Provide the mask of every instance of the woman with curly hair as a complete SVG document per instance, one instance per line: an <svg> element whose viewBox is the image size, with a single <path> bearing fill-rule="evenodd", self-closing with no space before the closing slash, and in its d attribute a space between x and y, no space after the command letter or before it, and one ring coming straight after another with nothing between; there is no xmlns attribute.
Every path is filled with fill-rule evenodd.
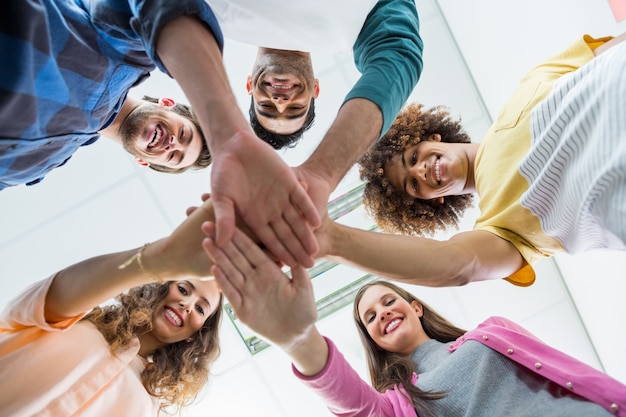
<svg viewBox="0 0 626 417"><path fill-rule="evenodd" d="M321 335L316 326L317 310L311 281L303 267L293 268L290 278L242 232L236 231L233 241L221 248L216 247L214 227L206 227L208 238L203 244L215 262L214 275L240 320L257 333L283 350L293 360L293 372L306 386L318 394L333 414L343 417L512 416L626 416L626 386L613 378L545 344L519 325L501 317L490 317L468 333L451 323L418 298L402 288L387 281L375 281L364 286L357 292L353 310L355 323L365 350L371 385L362 380L330 339Z"/></svg>
<svg viewBox="0 0 626 417"><path fill-rule="evenodd" d="M0 317L0 407L3 416L53 415L58 416L156 416L162 411L175 411L190 403L207 382L211 365L219 355L218 332L222 310L222 294L214 281L199 279L209 276L211 264L201 246L203 236L199 226L203 221L214 218L209 202L189 216L170 236L137 249L95 257L65 268L47 279L34 283L8 305Z"/></svg>
<svg viewBox="0 0 626 417"><path fill-rule="evenodd" d="M626 83L623 76L626 66L626 33L618 37L595 39L585 35L566 50L529 72L480 143L470 143L458 120L453 120L445 107L428 109L415 104L405 107L388 132L361 160L361 177L365 181L364 204L384 233L374 233L327 221L316 233L320 249L318 256L346 262L373 273L408 283L431 286L457 286L480 280L503 279L520 286L530 286L536 279L532 264L560 252L577 253L599 248L626 250L626 99ZM471 203L472 193L478 193L480 214L472 230L458 233L446 240L427 238L435 232L457 226L462 213Z"/></svg>
<svg viewBox="0 0 626 417"><path fill-rule="evenodd" d="M425 110L422 104L413 104L404 108L393 123L389 131L384 135L373 149L366 153L359 163L361 176L366 182L363 198L364 205L382 230L407 234L429 234L457 225L463 212L473 204L472 189L466 185L466 193L431 199L417 199L397 190L390 182L385 168L389 162L410 147L414 147L423 141L433 141L449 143L465 143L469 153L477 144L470 144L471 140L468 134L463 130L460 121L452 119L447 109L441 106Z"/></svg>

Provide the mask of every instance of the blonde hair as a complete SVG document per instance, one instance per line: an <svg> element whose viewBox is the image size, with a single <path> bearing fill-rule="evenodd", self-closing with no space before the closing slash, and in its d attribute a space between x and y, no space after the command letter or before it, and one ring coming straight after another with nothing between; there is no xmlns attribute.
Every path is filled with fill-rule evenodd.
<svg viewBox="0 0 626 417"><path fill-rule="evenodd" d="M141 375L143 385L149 394L159 399L162 407L172 407L179 410L192 402L208 380L210 372L209 367L220 356L218 332L222 314L222 296L220 296L218 306L196 333L191 336L191 341L182 341L166 345L152 353L148 363ZM157 304L168 294L170 281L162 284L149 284L131 289L127 292L118 296L115 304L95 308L83 319L92 322L105 337L113 354L125 348L136 335L148 332L152 329L152 316Z"/></svg>

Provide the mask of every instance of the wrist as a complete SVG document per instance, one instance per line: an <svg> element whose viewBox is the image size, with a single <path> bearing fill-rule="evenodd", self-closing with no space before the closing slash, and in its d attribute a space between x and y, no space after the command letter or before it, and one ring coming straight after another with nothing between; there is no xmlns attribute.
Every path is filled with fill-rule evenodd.
<svg viewBox="0 0 626 417"><path fill-rule="evenodd" d="M322 371L326 365L328 360L329 351L327 342L321 335L316 327L313 325L298 339L297 343L292 344L288 347L282 346L281 349L290 356L294 365L302 375L309 376L315 375Z"/></svg>

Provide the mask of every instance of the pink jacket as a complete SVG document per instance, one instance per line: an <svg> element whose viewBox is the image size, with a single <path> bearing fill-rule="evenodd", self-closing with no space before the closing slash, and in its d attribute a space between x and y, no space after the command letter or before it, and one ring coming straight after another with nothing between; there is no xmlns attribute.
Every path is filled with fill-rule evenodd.
<svg viewBox="0 0 626 417"><path fill-rule="evenodd" d="M483 322L475 329L466 333L447 348L452 352L468 340L475 340L499 352L536 373L574 392L578 395L602 406L617 416L626 417L626 386L602 372L595 369L545 344L519 325L500 317L492 317ZM416 417L416 413L410 402L401 395L402 388L389 390L381 394L360 378L330 340L326 338L329 348L329 356L327 364L321 372L313 376L304 376L293 368L295 375L321 396L331 412L338 416L364 417L368 416L393 417Z"/></svg>

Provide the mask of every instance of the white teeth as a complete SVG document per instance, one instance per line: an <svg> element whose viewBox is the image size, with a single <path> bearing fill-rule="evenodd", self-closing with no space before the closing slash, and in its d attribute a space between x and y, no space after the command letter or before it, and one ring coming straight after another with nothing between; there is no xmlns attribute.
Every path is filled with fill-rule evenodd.
<svg viewBox="0 0 626 417"><path fill-rule="evenodd" d="M271 87L277 89L282 89L287 90L293 87L292 85L273 84L272 85L271 83Z"/></svg>
<svg viewBox="0 0 626 417"><path fill-rule="evenodd" d="M173 311L168 308L169 309L165 309L165 314L173 320L176 324L176 325L180 327L182 325L182 321L181 320Z"/></svg>
<svg viewBox="0 0 626 417"><path fill-rule="evenodd" d="M435 163L435 175L437 182L440 182L441 180L440 167L440 161L438 158Z"/></svg>
<svg viewBox="0 0 626 417"><path fill-rule="evenodd" d="M401 322L401 320L400 319L396 319L392 321L391 321L385 329L385 333L388 333L395 329Z"/></svg>
<svg viewBox="0 0 626 417"><path fill-rule="evenodd" d="M150 148L154 147L159 141L162 135L162 131L158 126L156 127L155 128L155 132L152 140L149 142L147 147Z"/></svg>

